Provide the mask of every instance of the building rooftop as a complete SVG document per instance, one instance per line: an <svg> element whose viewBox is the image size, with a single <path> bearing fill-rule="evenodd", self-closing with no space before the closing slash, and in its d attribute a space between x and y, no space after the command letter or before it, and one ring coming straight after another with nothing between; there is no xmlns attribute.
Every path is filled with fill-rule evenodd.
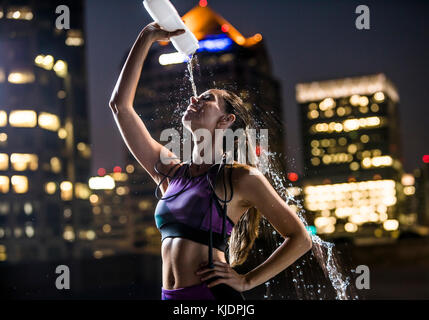
<svg viewBox="0 0 429 320"><path fill-rule="evenodd" d="M225 34L237 44L241 46L248 47L252 46L258 43L262 40L262 35L258 33L248 38L244 37L234 26L221 16L207 6L203 6L197 5L183 16L182 18L186 25L199 41L210 35Z"/></svg>
<svg viewBox="0 0 429 320"><path fill-rule="evenodd" d="M387 78L383 73L378 74L358 77L351 77L340 79L321 81L306 83L300 83L296 85L296 98L299 103L322 100L329 97L332 98L348 97L356 94L359 95L370 95L380 91L385 92L393 101L398 102L399 100L399 95L395 87Z"/></svg>

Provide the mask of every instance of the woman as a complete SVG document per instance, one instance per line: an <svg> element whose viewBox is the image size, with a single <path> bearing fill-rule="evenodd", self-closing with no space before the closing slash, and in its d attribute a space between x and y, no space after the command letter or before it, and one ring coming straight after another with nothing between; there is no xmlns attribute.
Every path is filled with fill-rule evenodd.
<svg viewBox="0 0 429 320"><path fill-rule="evenodd" d="M141 31L127 58L111 97L110 104L116 123L129 150L157 184L163 195L156 208L155 219L162 236L162 299L214 299L238 297L233 293L241 293L264 283L288 267L312 247L311 239L301 221L279 196L267 180L255 167L235 162L231 165L225 165L225 155L214 141L224 137L214 134L215 130L246 128L249 124L249 115L238 96L225 90L211 89L196 97L191 97L189 105L181 121L197 140L195 131L203 128L212 133L212 141L197 141L194 145L191 163L183 163L162 145L154 140L133 108L134 98L144 61L152 44L157 41L168 41L170 37L182 34L184 30L169 32L162 29L155 23L151 23ZM244 263L257 235L260 215L261 213L285 239L266 261L246 274L238 274L232 267ZM228 235L229 239L229 264L224 253ZM212 154L209 160L201 153L211 147ZM169 162L159 160L162 154L167 154L173 160ZM212 165L215 159L223 160Z"/></svg>

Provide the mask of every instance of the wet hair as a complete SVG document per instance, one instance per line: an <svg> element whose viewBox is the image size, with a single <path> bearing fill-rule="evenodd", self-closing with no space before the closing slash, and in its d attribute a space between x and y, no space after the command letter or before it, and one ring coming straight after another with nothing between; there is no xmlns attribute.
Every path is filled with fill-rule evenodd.
<svg viewBox="0 0 429 320"><path fill-rule="evenodd" d="M255 207L251 207L244 213L232 230L229 241L229 253L228 258L229 262L232 267L243 264L246 260L250 252L259 233L259 225L261 218L261 213ZM242 128L246 137L246 142L247 154L252 155L247 164L256 167L256 161L255 140L253 142L248 130L256 127L249 109L247 109L242 99L236 94L231 91L222 89L217 89L224 101L226 114L234 114L236 118L230 127L233 131ZM234 146L234 160L240 159L238 144L238 137L235 137Z"/></svg>

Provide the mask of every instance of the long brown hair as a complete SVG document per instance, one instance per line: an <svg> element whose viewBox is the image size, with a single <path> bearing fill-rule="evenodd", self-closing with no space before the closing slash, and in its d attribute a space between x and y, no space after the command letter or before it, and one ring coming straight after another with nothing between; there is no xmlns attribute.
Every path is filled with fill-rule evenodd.
<svg viewBox="0 0 429 320"><path fill-rule="evenodd" d="M251 207L244 213L233 229L229 241L229 253L228 257L229 262L232 267L243 264L247 258L259 233L259 225L261 218L261 214L255 207ZM225 110L227 114L234 114L236 118L230 128L234 131L238 129L243 129L246 136L246 142L247 152L251 155L256 155L255 144L250 135L248 129L255 127L253 119L249 110L248 110L240 97L234 93L228 90L220 89L219 91L225 102ZM256 158L250 157L249 165L256 167ZM239 152L237 138L235 142L234 152ZM234 159L240 158L239 155L235 154Z"/></svg>

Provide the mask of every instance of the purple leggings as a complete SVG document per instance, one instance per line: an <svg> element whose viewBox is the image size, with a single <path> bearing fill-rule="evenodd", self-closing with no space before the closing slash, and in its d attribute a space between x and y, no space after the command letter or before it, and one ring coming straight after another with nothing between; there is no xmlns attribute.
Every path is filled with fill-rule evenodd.
<svg viewBox="0 0 429 320"><path fill-rule="evenodd" d="M215 298L211 291L207 286L205 282L201 284L199 284L182 288L175 289L169 290L162 288L162 292L161 297L162 300L215 300Z"/></svg>

